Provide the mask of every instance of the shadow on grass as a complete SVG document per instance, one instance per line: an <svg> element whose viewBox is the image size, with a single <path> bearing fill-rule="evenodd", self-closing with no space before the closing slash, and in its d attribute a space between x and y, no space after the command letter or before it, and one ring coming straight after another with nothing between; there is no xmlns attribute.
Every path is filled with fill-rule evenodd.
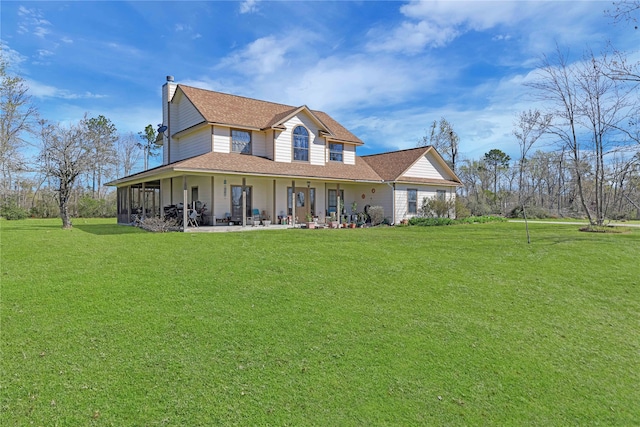
<svg viewBox="0 0 640 427"><path fill-rule="evenodd" d="M107 224L74 224L73 228L92 234L97 235L115 235L130 234L143 233L144 231L136 227L123 225Z"/></svg>

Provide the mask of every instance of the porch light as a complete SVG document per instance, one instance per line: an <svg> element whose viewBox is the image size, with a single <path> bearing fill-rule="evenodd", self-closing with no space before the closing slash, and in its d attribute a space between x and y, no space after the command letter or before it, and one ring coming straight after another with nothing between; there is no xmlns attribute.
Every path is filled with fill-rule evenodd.
<svg viewBox="0 0 640 427"><path fill-rule="evenodd" d="M307 181L307 187L310 188L310 181Z"/></svg>

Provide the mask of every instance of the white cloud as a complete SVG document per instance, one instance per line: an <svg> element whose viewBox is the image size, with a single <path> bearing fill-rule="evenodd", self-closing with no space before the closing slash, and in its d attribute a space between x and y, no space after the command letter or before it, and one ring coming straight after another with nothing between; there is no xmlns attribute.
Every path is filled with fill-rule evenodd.
<svg viewBox="0 0 640 427"><path fill-rule="evenodd" d="M292 65L290 61L294 59L288 55L297 52L302 53L304 47L312 36L304 32L294 32L279 37L271 35L260 38L247 45L245 48L232 54L221 61L217 68L220 69L228 68L238 72L244 75L262 76L274 73L276 71L281 71L287 64Z"/></svg>
<svg viewBox="0 0 640 427"><path fill-rule="evenodd" d="M48 50L44 49L39 49L38 48L37 53L38 58L45 58L54 55L54 53Z"/></svg>
<svg viewBox="0 0 640 427"><path fill-rule="evenodd" d="M399 62L392 58L383 56L375 58L368 55L354 55L346 57L328 57L298 73L290 73L283 77L287 79L279 82L282 87L288 87L285 91L287 102L297 104L307 103L311 108L328 111L337 111L356 108L361 109L373 106L390 106L404 102L417 93L427 91L430 85L439 80L438 70L434 67L426 72L420 65Z"/></svg>
<svg viewBox="0 0 640 427"><path fill-rule="evenodd" d="M18 26L18 34L25 34L30 33L40 38L44 38L51 32L49 28L53 25L49 21L45 19L41 10L34 8L28 8L24 6L20 6L18 9L18 14L21 18L21 22Z"/></svg>
<svg viewBox="0 0 640 427"><path fill-rule="evenodd" d="M38 26L34 28L32 33L36 36L40 38L45 38L49 33L50 35L50 30L47 28Z"/></svg>
<svg viewBox="0 0 640 427"><path fill-rule="evenodd" d="M74 93L65 89L56 88L56 87L44 84L31 80L26 80L26 83L29 88L29 94L38 98L54 98L70 100L85 99L99 99L109 97L106 95L96 94L88 91L81 93Z"/></svg>
<svg viewBox="0 0 640 427"><path fill-rule="evenodd" d="M21 64L25 62L27 58L14 49L10 48L8 44L4 40L0 39L0 49L2 53L3 58L7 61L9 68L15 72L21 72Z"/></svg>
<svg viewBox="0 0 640 427"><path fill-rule="evenodd" d="M250 13L254 13L258 11L258 0L246 0L242 2L241 1L240 8L240 10L239 8L241 14Z"/></svg>
<svg viewBox="0 0 640 427"><path fill-rule="evenodd" d="M370 51L390 51L408 53L416 53L426 48L436 48L445 46L464 33L472 30L481 31L506 22L513 23L522 18L519 13L523 7L516 2L489 2L475 1L471 2L443 1L427 2L414 1L399 8L401 12L407 19L390 31L385 28L377 28L368 34L372 39L367 46Z"/></svg>
<svg viewBox="0 0 640 427"><path fill-rule="evenodd" d="M190 36L191 39L194 40L201 38L202 36L200 33L194 32L193 28L189 25L178 23L179 24L175 24L174 28L175 32L180 33L184 33Z"/></svg>

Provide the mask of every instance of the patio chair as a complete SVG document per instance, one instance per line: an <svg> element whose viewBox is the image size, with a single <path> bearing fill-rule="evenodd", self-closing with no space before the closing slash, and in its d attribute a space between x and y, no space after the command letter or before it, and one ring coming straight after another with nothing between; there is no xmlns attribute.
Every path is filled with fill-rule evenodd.
<svg viewBox="0 0 640 427"><path fill-rule="evenodd" d="M248 218L248 222L253 226L256 226L260 224L260 210L258 209L253 209L252 212L252 216Z"/></svg>
<svg viewBox="0 0 640 427"><path fill-rule="evenodd" d="M188 226L198 227L198 218L199 214L198 213L195 209L191 209L188 213Z"/></svg>

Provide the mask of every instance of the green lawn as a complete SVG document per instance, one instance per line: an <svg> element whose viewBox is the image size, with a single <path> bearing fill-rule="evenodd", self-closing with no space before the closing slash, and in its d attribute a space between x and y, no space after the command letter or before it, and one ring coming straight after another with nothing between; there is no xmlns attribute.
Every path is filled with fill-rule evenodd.
<svg viewBox="0 0 640 427"><path fill-rule="evenodd" d="M189 233L154 234L115 225L113 220L76 220L74 230L61 230L59 220L0 221L1 277L0 426L107 425L119 426L302 425L334 426L407 425L558 425L640 425L640 228L619 234L580 233L575 225L529 224L532 242L527 246L524 224L508 223L438 227L415 227L339 230L293 230L203 234Z"/></svg>

